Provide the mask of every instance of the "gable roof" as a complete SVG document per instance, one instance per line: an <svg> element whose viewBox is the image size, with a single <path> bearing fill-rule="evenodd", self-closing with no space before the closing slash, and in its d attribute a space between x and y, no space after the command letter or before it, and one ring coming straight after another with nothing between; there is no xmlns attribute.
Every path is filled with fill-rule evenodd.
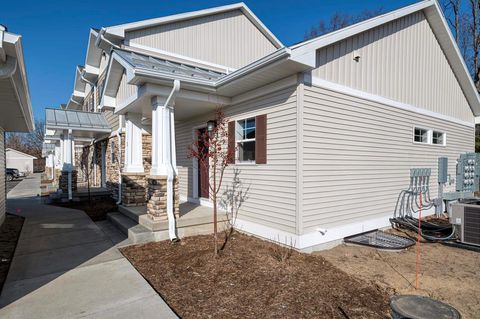
<svg viewBox="0 0 480 319"><path fill-rule="evenodd" d="M228 5L201 10L167 16L118 25L103 28L107 34L122 38L125 37L125 32L176 22L212 15L235 10L240 10L275 46L277 49L284 46L275 36L243 2Z"/></svg>
<svg viewBox="0 0 480 319"><path fill-rule="evenodd" d="M480 115L480 97L463 58L451 32L447 22L439 5L436 0L425 0L399 9L358 23L318 37L297 44L290 47L292 50L292 56L299 60L315 61L317 50L366 31L419 11L423 12L443 51L457 79L473 113L476 117Z"/></svg>
<svg viewBox="0 0 480 319"><path fill-rule="evenodd" d="M6 152L12 152L18 154L18 155L33 159L37 159L37 157L27 154L11 148L6 148Z"/></svg>

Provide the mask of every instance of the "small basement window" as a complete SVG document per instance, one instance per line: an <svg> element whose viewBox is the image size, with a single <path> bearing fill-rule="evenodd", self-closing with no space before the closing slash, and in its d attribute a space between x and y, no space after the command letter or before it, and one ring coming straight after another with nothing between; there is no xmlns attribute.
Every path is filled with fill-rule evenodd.
<svg viewBox="0 0 480 319"><path fill-rule="evenodd" d="M419 128L416 127L414 130L414 142L419 143L429 144L429 131L425 129Z"/></svg>
<svg viewBox="0 0 480 319"><path fill-rule="evenodd" d="M256 143L255 139L256 135L256 122L255 117L239 120L236 123L236 142L238 146L237 154L237 158L239 162L255 162L255 153Z"/></svg>
<svg viewBox="0 0 480 319"><path fill-rule="evenodd" d="M439 145L445 145L445 134L442 132L437 131L433 131L432 136L432 144Z"/></svg>

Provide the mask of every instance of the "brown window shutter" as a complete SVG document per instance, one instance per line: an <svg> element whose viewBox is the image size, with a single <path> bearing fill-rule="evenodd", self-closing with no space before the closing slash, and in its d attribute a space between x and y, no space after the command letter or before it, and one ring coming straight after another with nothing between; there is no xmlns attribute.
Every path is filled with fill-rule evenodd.
<svg viewBox="0 0 480 319"><path fill-rule="evenodd" d="M230 121L228 124L228 150L230 155L231 153L231 156L228 162L228 163L233 164L235 163L235 121Z"/></svg>
<svg viewBox="0 0 480 319"><path fill-rule="evenodd" d="M267 141L266 137L267 133L267 118L266 114L262 115L256 116L256 133L255 137L256 141L255 146L255 154L256 164L267 164Z"/></svg>

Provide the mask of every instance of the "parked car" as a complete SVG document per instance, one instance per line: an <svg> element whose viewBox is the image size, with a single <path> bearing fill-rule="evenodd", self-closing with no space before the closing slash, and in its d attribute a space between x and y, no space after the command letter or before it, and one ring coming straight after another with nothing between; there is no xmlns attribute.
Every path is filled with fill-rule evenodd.
<svg viewBox="0 0 480 319"><path fill-rule="evenodd" d="M18 169L10 168L6 168L6 173L5 171L7 181L11 181L20 177L20 173Z"/></svg>

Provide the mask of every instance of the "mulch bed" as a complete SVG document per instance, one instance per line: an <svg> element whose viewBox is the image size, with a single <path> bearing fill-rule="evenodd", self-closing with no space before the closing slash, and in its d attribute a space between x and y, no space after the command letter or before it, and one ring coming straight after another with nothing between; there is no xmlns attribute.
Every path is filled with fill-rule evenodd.
<svg viewBox="0 0 480 319"><path fill-rule="evenodd" d="M6 213L6 217L4 222L0 228L0 293L2 289L8 273L9 269L14 253L21 231L24 221L23 217L10 214Z"/></svg>
<svg viewBox="0 0 480 319"><path fill-rule="evenodd" d="M94 221L98 221L105 220L108 213L113 212L117 212L118 208L114 200L92 200L91 202L87 201L58 203L54 203L51 205L62 207L75 209L82 210Z"/></svg>
<svg viewBox="0 0 480 319"><path fill-rule="evenodd" d="M212 235L189 237L174 245L167 241L126 247L121 250L134 266L150 283L180 317L187 318L389 318L388 293L378 286L356 279L337 268L320 256L300 253L244 234L234 233L226 247L217 258L213 257Z"/></svg>

